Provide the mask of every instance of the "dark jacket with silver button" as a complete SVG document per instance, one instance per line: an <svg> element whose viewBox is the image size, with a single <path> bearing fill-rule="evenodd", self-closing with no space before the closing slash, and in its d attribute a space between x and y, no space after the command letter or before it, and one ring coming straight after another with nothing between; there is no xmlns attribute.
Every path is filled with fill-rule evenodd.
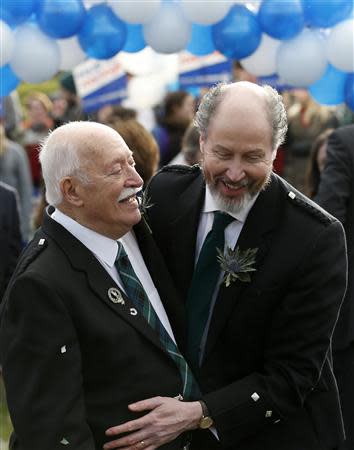
<svg viewBox="0 0 354 450"><path fill-rule="evenodd" d="M51 450L69 448L76 450L102 449L103 444L110 440L104 433L106 429L137 417L127 406L132 402L160 395L172 397L182 392L182 381L177 367L161 345L159 338L123 292L117 302L117 286L91 252L58 223L46 216L43 225L21 258L14 278L2 305L0 331L0 353L9 408L15 431L12 440L12 448L18 450ZM174 289L149 232L141 223L136 228L136 234L141 251L174 329L180 329L178 303L173 301ZM181 449L182 437L163 447L169 450Z"/></svg>
<svg viewBox="0 0 354 450"><path fill-rule="evenodd" d="M201 437L192 449L229 448L235 450L333 450L343 439L343 426L336 385L333 375L331 360L331 339L346 287L346 271L347 267L344 232L340 223L273 173L269 186L259 195L247 218L237 243L241 250L258 248L255 265L256 271L251 274L251 283L235 281L228 287L221 285L212 315L204 352L204 358L197 376L210 414L214 420L222 444L210 444L210 432L203 432L209 443L205 444ZM200 215L205 197L205 183L199 167L172 166L162 170L151 181L147 194L153 205L148 211L150 227L180 294L182 304L186 300L193 273L195 257L195 243Z"/></svg>

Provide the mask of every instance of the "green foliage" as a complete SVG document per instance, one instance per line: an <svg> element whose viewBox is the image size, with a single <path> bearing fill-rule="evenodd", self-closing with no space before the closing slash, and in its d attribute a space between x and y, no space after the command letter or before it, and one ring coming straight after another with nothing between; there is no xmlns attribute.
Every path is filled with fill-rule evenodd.
<svg viewBox="0 0 354 450"><path fill-rule="evenodd" d="M12 431L12 426L10 418L8 412L6 403L5 390L2 377L0 372L0 449L7 448L9 438Z"/></svg>

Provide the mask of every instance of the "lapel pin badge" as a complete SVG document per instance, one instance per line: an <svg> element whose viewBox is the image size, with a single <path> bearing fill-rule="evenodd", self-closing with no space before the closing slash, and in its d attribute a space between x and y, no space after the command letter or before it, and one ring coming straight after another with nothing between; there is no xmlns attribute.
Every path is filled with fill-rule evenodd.
<svg viewBox="0 0 354 450"><path fill-rule="evenodd" d="M120 291L116 288L112 287L108 289L108 297L113 303L118 304L124 305L125 303L125 302Z"/></svg>

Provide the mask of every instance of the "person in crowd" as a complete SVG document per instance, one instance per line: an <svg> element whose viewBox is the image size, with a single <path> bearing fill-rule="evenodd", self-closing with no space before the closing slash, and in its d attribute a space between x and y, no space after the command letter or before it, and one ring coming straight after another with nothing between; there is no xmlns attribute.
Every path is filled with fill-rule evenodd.
<svg viewBox="0 0 354 450"><path fill-rule="evenodd" d="M55 128L64 124L65 122L65 115L68 105L67 101L62 91L58 91L54 92L50 97L52 104L51 116L53 120L54 124L54 128Z"/></svg>
<svg viewBox="0 0 354 450"><path fill-rule="evenodd" d="M136 196L142 185L142 180L136 171L132 153L119 135L110 127L92 122L73 122L55 129L42 145L40 156L49 207L42 226L23 254L3 301L0 316L0 354L7 399L14 430L9 447L21 450L44 450L68 447L77 450L100 450L107 439L103 431L111 425L141 416L129 404L139 398L159 395L192 399L200 395L192 374L180 351L172 329L179 330L183 325L173 284L145 223L141 218ZM176 434L175 439L164 448L171 450L182 449L184 437ZM202 417L202 407L198 401L192 401L191 414ZM142 438L135 443L139 449L146 447ZM180 419L190 426L189 416Z"/></svg>
<svg viewBox="0 0 354 450"><path fill-rule="evenodd" d="M182 142L182 146L181 150L177 156L171 160L170 164L185 164L191 166L200 162L201 156L199 143L200 137L199 131L197 127L192 123L187 129L183 137Z"/></svg>
<svg viewBox="0 0 354 450"><path fill-rule="evenodd" d="M298 89L293 91L292 99L288 110L289 128L286 142L285 159L285 163L283 175L285 179L291 183L303 193L305 190L305 174L312 145L317 136L328 128L336 128L338 125L338 121L333 110L327 107L319 105L311 98L307 90L302 89Z"/></svg>
<svg viewBox="0 0 354 450"><path fill-rule="evenodd" d="M128 108L124 107L119 104L113 105L115 104L107 104L100 108L97 112L97 121L106 124L118 120L122 120L137 119L137 111L132 108Z"/></svg>
<svg viewBox="0 0 354 450"><path fill-rule="evenodd" d="M5 134L5 130L2 118L0 118L0 181L1 181L13 187L18 192L21 234L23 241L26 242L29 240L31 233L32 189L31 173L27 156L24 149L18 144L7 138Z"/></svg>
<svg viewBox="0 0 354 450"><path fill-rule="evenodd" d="M177 155L181 148L181 144L183 136L187 128L193 119L195 111L195 102L193 97L186 91L176 91L167 93L157 113L157 125L153 128L152 132L159 146L160 152L160 166L166 165Z"/></svg>
<svg viewBox="0 0 354 450"><path fill-rule="evenodd" d="M329 128L320 134L314 141L312 146L309 160L305 178L306 195L312 199L317 193L321 175L325 165L327 152L327 140L329 136L333 131L333 128Z"/></svg>
<svg viewBox="0 0 354 450"><path fill-rule="evenodd" d="M0 181L0 265L0 303L5 291L11 276L14 271L21 249L21 238L16 191L10 186Z"/></svg>
<svg viewBox="0 0 354 450"><path fill-rule="evenodd" d="M81 104L80 97L78 96L75 81L73 76L71 72L65 72L59 77L60 89L60 93L64 98L67 104L66 109L61 118L63 124L72 121L87 120L88 118L87 114L83 110Z"/></svg>
<svg viewBox="0 0 354 450"><path fill-rule="evenodd" d="M343 450L352 450L354 446L354 391L353 387L354 371L354 123L337 129L328 138L326 165L322 173L318 191L314 199L321 206L342 222L346 233L348 258L348 287L333 338L334 373L337 379L343 412L346 435L346 440L338 449Z"/></svg>
<svg viewBox="0 0 354 450"><path fill-rule="evenodd" d="M47 136L48 132L54 128L54 122L51 116L52 102L46 94L38 91L34 91L28 95L25 102L26 116L27 116L23 124L23 129L21 143L24 147L28 156L30 165L33 185L35 188L39 188L41 181L41 171L38 156L39 147L42 140Z"/></svg>
<svg viewBox="0 0 354 450"><path fill-rule="evenodd" d="M148 183L151 178L157 171L159 160L159 149L155 139L149 131L135 119L122 120L118 119L109 124L114 129L118 132L126 143L133 154L136 170L143 180L144 186Z"/></svg>
<svg viewBox="0 0 354 450"><path fill-rule="evenodd" d="M21 123L23 119L23 111L17 90L14 90L8 95L4 97L0 100L0 114L3 119L3 123L5 128L6 136L13 141L17 141L19 131Z"/></svg>
<svg viewBox="0 0 354 450"><path fill-rule="evenodd" d="M195 119L201 136L202 170L197 166L166 166L151 180L147 193L152 205L148 210L148 222L183 302L186 318L186 345L183 349L199 383L205 405L203 428L194 433L190 449L275 450L333 450L343 441L343 425L337 388L332 369L331 339L345 291L347 271L345 237L341 223L316 205L271 170L277 149L285 137L287 122L285 109L279 94L269 86L262 87L248 82L238 82L214 86L203 98ZM171 398L144 398L133 404L134 410L146 413L143 417L109 428L106 433L112 438L105 448L122 448L131 450L138 437L146 443L148 449L156 448L169 440L171 427L177 433L185 429L186 423L179 424L178 417L190 417L190 423L197 418L191 412L193 404L187 401L181 403Z"/></svg>

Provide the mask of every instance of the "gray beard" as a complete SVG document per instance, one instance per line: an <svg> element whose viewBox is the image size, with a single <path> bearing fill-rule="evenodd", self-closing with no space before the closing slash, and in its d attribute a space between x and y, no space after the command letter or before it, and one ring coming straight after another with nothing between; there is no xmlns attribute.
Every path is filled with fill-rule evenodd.
<svg viewBox="0 0 354 450"><path fill-rule="evenodd" d="M232 214L237 214L246 208L256 194L256 193L252 195L248 190L241 199L236 201L235 199L228 199L221 195L214 185L208 184L209 189L212 196L219 210L225 212Z"/></svg>

